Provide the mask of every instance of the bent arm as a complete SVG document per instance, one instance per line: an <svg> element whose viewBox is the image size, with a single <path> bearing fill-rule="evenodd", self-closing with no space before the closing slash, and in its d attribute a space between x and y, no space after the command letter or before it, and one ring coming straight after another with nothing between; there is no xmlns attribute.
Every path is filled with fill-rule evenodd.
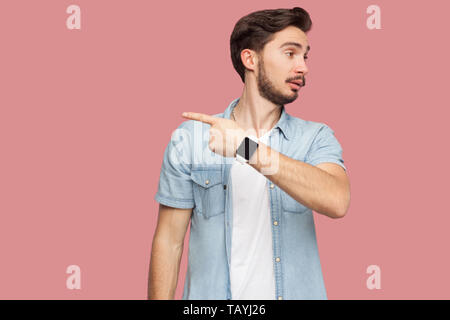
<svg viewBox="0 0 450 320"><path fill-rule="evenodd" d="M257 150L249 161L250 165L263 174L271 181L292 197L297 201L317 212L332 218L340 218L344 217L349 207L350 199L350 185L348 177L344 169L340 166L334 163L323 163L313 166L304 162L290 158L262 143L260 143Z"/></svg>

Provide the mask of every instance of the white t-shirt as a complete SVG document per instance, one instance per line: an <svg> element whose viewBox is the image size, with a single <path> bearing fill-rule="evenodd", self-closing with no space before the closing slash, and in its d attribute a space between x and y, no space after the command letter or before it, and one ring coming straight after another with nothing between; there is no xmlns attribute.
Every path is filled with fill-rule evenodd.
<svg viewBox="0 0 450 320"><path fill-rule="evenodd" d="M240 164L236 159L231 168L233 211L233 217L230 278L231 283L232 300L246 300L250 299L261 300L275 300L275 281L273 265L272 233L271 226L270 203L268 188L269 180L262 174L248 164ZM259 140L266 145L271 131L267 131Z"/></svg>

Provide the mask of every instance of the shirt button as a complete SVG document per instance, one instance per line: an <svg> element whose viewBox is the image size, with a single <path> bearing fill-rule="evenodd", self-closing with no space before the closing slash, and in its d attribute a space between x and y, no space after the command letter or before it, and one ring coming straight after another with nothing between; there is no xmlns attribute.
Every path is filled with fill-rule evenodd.
<svg viewBox="0 0 450 320"><path fill-rule="evenodd" d="M270 188L273 189L274 188L274 184L272 183L271 182Z"/></svg>
<svg viewBox="0 0 450 320"><path fill-rule="evenodd" d="M279 295L278 300L282 300L282 296L280 296Z"/></svg>
<svg viewBox="0 0 450 320"><path fill-rule="evenodd" d="M276 227L278 225L278 221L274 221L273 223Z"/></svg>
<svg viewBox="0 0 450 320"><path fill-rule="evenodd" d="M207 179L205 182L206 186L207 185L209 184L209 180Z"/></svg>
<svg viewBox="0 0 450 320"><path fill-rule="evenodd" d="M279 262L280 260L280 258L278 256L276 259L276 262Z"/></svg>

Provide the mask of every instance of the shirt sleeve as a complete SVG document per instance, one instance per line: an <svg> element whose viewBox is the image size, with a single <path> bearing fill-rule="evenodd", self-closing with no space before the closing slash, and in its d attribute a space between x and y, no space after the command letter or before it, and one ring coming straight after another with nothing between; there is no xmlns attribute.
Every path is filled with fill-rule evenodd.
<svg viewBox="0 0 450 320"><path fill-rule="evenodd" d="M319 130L310 148L306 157L306 162L314 166L320 163L326 162L330 162L338 164L346 170L342 156L342 148L340 144L336 138L333 131L330 127L324 124Z"/></svg>
<svg viewBox="0 0 450 320"><path fill-rule="evenodd" d="M194 207L194 200L192 182L190 174L191 170L189 132L180 125L173 133L164 153L157 192L154 198L157 202L167 206L183 209L189 209Z"/></svg>

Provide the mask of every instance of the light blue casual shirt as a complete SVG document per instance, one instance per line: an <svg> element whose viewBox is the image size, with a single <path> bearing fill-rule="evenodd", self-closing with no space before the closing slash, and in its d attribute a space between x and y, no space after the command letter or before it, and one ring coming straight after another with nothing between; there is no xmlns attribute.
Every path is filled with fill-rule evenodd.
<svg viewBox="0 0 450 320"><path fill-rule="evenodd" d="M194 208L191 218L188 260L188 265L182 300L201 299L215 299L219 300L232 299L229 270L230 265L232 230L232 187L230 171L234 158L221 156L211 151L208 146L210 125L199 121L189 120L183 122L173 133L165 151L155 200L167 206L186 209ZM312 210L295 200L275 184L268 180L271 217L271 226L273 242L273 264L275 276L275 296L279 299L327 299L318 251ZM283 105L280 118L269 136L268 146L289 157L313 165L325 162L336 163L345 169L341 145L334 136L334 132L327 124L303 120L288 114ZM239 97L231 102L224 112L213 116L229 119L232 110L238 102Z"/></svg>

